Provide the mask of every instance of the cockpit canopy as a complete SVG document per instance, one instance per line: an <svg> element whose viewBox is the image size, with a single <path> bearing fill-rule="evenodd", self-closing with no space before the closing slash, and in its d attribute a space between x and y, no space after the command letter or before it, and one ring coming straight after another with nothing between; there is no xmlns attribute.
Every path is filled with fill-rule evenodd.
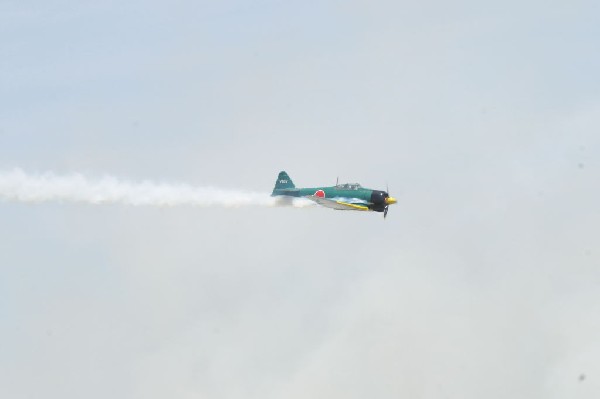
<svg viewBox="0 0 600 399"><path fill-rule="evenodd" d="M343 184L339 184L335 186L337 189L342 190L357 190L363 187L360 184L356 183L345 183Z"/></svg>

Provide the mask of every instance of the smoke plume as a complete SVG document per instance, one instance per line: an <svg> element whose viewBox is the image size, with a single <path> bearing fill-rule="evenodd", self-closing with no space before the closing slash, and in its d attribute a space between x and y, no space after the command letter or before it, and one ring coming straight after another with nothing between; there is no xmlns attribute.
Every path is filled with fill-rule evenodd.
<svg viewBox="0 0 600 399"><path fill-rule="evenodd" d="M29 174L19 169L14 169L10 171L0 171L0 199L11 201L35 203L51 201L58 202L72 202L94 204L115 204L157 206L191 206L208 207L219 206L223 207L291 205L297 207L302 207L310 205L311 201L301 198L285 201L272 197L266 193L257 193L238 190L229 190L212 187L201 187L184 184L170 184L158 183L150 181L134 182L125 181L111 176L106 176L96 179L90 179L81 174L76 173L65 175L58 175L51 172L46 172L39 174Z"/></svg>

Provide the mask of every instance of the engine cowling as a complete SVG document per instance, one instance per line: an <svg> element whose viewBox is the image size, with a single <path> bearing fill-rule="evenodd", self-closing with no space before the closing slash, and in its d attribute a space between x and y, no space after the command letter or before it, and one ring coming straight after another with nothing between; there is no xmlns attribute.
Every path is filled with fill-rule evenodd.
<svg viewBox="0 0 600 399"><path fill-rule="evenodd" d="M379 212L384 212L386 205L386 200L389 196L389 195L386 191L373 190L372 194L371 195L371 201L369 201L373 204L369 207L374 211Z"/></svg>

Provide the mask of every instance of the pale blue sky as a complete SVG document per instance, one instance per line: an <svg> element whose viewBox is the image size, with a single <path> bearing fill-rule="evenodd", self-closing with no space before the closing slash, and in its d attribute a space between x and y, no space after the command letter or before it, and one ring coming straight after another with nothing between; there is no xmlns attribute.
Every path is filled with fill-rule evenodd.
<svg viewBox="0 0 600 399"><path fill-rule="evenodd" d="M174 2L0 1L0 171L17 167L29 172L108 174L135 181L143 179L269 192L279 171L286 169L299 187L354 180L373 188L389 187L399 200L384 223L379 214L346 213L320 209L266 209L160 208L0 202L0 396L14 398L296 398L597 398L600 393L600 274L599 263L600 143L600 7L597 2L431 2L346 1Z"/></svg>

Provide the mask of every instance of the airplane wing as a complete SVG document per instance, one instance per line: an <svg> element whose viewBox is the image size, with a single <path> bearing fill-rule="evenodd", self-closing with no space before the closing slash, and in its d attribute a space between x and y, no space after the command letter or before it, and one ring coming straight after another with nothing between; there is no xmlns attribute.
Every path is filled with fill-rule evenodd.
<svg viewBox="0 0 600 399"><path fill-rule="evenodd" d="M366 203L359 200L354 200L358 202L353 202L353 199L346 198L342 199L333 199L325 198L314 196L307 196L307 198L315 202L320 205L333 209L340 210L368 211L369 209Z"/></svg>

